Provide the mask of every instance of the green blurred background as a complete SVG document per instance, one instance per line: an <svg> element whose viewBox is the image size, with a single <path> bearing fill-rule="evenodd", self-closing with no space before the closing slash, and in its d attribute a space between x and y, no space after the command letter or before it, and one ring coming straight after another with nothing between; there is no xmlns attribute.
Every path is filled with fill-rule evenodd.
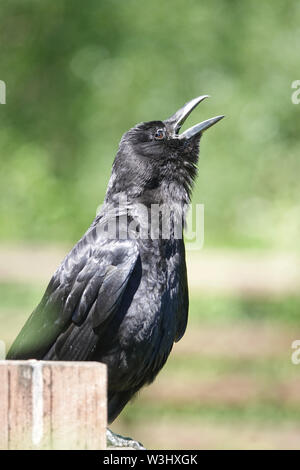
<svg viewBox="0 0 300 470"><path fill-rule="evenodd" d="M0 188L0 337L8 346L39 299L56 264L88 227L103 199L113 160L121 135L139 121L166 118L186 101L200 94L212 95L188 120L187 126L217 114L225 114L226 118L202 139L199 172L192 202L205 203L205 243L203 251L187 253L191 289L190 327L155 384L140 395L115 424L114 429L142 440L150 448L300 448L300 369L291 363L291 342L299 336L299 295L300 170L299 107L291 102L291 83L299 78L300 3L295 0L266 2L241 2L236 0L188 1L90 1L11 0L0 5L1 29L0 79L6 82L6 105L0 105Z"/></svg>

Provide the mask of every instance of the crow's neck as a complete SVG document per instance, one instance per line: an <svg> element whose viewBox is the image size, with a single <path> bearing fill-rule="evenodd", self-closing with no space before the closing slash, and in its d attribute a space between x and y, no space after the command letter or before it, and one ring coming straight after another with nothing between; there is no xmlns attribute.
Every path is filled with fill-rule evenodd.
<svg viewBox="0 0 300 470"><path fill-rule="evenodd" d="M149 176L149 181L145 181L145 176L141 186L141 178L134 174L129 178L127 174L117 175L114 167L109 184L105 200L105 204L116 213L124 214L125 212L139 224L144 224L146 219L151 217L151 211L159 211L167 217L169 213L171 225L178 223L184 226L189 205L193 182L197 172L196 164L192 162L180 161L172 159L163 163L156 174L156 178L153 178L153 174Z"/></svg>
<svg viewBox="0 0 300 470"><path fill-rule="evenodd" d="M109 213L111 217L123 217L126 213L128 228L132 222L135 227L138 226L138 230L140 238L153 239L182 239L185 225L186 215L189 207L190 199L189 191L186 190L183 185L179 185L173 181L168 183L165 181L158 187L144 191L138 195L133 197L131 191L115 192L105 199L105 209L104 213Z"/></svg>

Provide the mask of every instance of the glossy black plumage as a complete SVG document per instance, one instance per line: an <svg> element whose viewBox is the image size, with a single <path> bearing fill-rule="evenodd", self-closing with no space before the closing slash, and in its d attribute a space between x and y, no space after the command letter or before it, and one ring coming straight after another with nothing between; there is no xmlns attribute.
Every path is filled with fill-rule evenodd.
<svg viewBox="0 0 300 470"><path fill-rule="evenodd" d="M195 176L201 131L187 138L179 139L178 113L168 120L143 123L130 130L123 136L114 164L105 200L101 210L86 233L65 258L53 276L41 301L24 326L7 355L8 359L81 360L92 360L104 362L108 367L108 413L109 423L114 420L128 401L143 385L152 381L164 364L172 348L174 341L178 341L185 332L188 314L188 292L183 237L175 237L173 232L174 224L185 217L185 205L189 202L191 187ZM142 233L151 234L147 224L152 204L164 204L171 209L171 236L167 239L136 236ZM108 238L105 232L111 221L116 221L117 232L113 239ZM187 116L190 110L183 109Z"/></svg>

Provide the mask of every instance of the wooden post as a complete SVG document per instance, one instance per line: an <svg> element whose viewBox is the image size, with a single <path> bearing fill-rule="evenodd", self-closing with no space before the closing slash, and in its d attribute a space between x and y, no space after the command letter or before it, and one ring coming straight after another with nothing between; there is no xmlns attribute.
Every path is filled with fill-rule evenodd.
<svg viewBox="0 0 300 470"><path fill-rule="evenodd" d="M0 361L0 449L106 449L106 442L107 410L106 401L106 365L95 362L63 362L31 360L27 361Z"/></svg>

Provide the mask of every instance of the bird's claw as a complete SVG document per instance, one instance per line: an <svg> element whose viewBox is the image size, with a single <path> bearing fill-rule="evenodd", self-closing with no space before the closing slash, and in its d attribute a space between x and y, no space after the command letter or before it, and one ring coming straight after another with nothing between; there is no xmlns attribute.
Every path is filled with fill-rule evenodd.
<svg viewBox="0 0 300 470"><path fill-rule="evenodd" d="M124 437L115 433L114 433L109 429L108 428L106 432L107 444L107 448L126 448L131 448L135 450L146 450L144 446L140 443L128 437Z"/></svg>

